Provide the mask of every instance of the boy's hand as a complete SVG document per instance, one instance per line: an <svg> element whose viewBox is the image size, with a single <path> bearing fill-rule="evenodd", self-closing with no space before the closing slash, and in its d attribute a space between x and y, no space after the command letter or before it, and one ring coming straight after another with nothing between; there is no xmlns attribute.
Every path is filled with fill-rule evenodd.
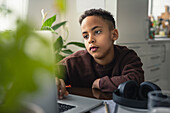
<svg viewBox="0 0 170 113"><path fill-rule="evenodd" d="M70 93L66 90L66 86L64 80L60 79L59 80L56 76L56 83L58 90L58 97L59 99L63 99L63 97L68 95Z"/></svg>
<svg viewBox="0 0 170 113"><path fill-rule="evenodd" d="M93 82L92 88L95 88L100 89L99 83L100 79L101 78L97 79Z"/></svg>

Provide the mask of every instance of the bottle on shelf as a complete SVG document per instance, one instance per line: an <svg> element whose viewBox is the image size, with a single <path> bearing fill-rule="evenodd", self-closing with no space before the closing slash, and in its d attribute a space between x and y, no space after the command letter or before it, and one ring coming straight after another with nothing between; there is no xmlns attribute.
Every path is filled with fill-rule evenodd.
<svg viewBox="0 0 170 113"><path fill-rule="evenodd" d="M155 37L155 31L154 22L153 24L154 19L153 16L149 16L149 37L150 39L154 39Z"/></svg>

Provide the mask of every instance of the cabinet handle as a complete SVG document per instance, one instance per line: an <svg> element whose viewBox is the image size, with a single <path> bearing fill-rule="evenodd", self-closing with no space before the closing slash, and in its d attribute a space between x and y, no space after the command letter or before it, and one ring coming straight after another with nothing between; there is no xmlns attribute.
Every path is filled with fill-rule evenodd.
<svg viewBox="0 0 170 113"><path fill-rule="evenodd" d="M164 50L162 62L163 64L166 60L166 45L164 43L162 46Z"/></svg>
<svg viewBox="0 0 170 113"><path fill-rule="evenodd" d="M160 45L151 45L151 47L160 47Z"/></svg>
<svg viewBox="0 0 170 113"><path fill-rule="evenodd" d="M161 69L157 67L157 68L152 69L150 70L151 72L160 70Z"/></svg>
<svg viewBox="0 0 170 113"><path fill-rule="evenodd" d="M156 79L152 81L154 82L154 83L159 81L159 79Z"/></svg>
<svg viewBox="0 0 170 113"><path fill-rule="evenodd" d="M139 46L130 46L127 48L135 49L139 49L141 47Z"/></svg>
<svg viewBox="0 0 170 113"><path fill-rule="evenodd" d="M155 59L159 59L161 57L159 56L153 56L155 57L150 57L151 60Z"/></svg>

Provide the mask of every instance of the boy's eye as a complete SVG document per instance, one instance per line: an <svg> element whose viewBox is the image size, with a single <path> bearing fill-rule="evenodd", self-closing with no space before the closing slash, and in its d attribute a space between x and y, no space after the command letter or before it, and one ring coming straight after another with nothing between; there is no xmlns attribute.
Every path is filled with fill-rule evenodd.
<svg viewBox="0 0 170 113"><path fill-rule="evenodd" d="M99 34L103 31L98 30L94 32L96 33L94 34Z"/></svg>
<svg viewBox="0 0 170 113"><path fill-rule="evenodd" d="M82 36L85 38L83 39L88 39L89 36L87 35Z"/></svg>

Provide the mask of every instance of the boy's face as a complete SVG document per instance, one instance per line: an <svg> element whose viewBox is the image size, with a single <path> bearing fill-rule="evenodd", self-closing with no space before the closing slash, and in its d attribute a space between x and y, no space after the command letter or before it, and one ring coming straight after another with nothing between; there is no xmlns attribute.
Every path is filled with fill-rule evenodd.
<svg viewBox="0 0 170 113"><path fill-rule="evenodd" d="M88 16L82 21L81 28L82 33L84 40L85 45L88 52L92 55L95 60L95 61L100 60L112 60L114 55L114 50L113 45L114 41L118 38L118 31L115 29L109 29L109 22L111 25L111 23L99 16Z"/></svg>

